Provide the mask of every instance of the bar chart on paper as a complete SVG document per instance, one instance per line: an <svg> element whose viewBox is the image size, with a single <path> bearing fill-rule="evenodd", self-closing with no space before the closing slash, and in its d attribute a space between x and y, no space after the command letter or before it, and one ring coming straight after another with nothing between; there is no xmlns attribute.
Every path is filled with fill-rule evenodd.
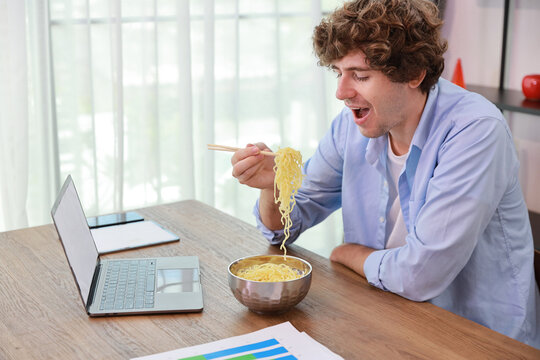
<svg viewBox="0 0 540 360"><path fill-rule="evenodd" d="M213 342L137 358L132 360L249 360L253 359L278 360L300 360L315 359L326 360L343 359L313 339L304 332L299 332L287 321L281 324L266 328L247 334Z"/></svg>
<svg viewBox="0 0 540 360"><path fill-rule="evenodd" d="M237 360L266 359L268 358L286 360L296 360L297 358L293 355L275 339L266 340L241 346L221 350L207 354L191 356L178 359L179 360L214 360L218 359Z"/></svg>

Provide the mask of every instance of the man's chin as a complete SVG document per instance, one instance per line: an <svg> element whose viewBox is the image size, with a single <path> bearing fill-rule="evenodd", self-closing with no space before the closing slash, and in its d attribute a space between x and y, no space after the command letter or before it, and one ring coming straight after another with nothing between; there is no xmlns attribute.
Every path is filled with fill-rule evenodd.
<svg viewBox="0 0 540 360"><path fill-rule="evenodd" d="M368 138L377 138L384 135L388 133L388 131L385 131L381 129L377 129L367 128L360 126L357 125L358 128L362 135Z"/></svg>

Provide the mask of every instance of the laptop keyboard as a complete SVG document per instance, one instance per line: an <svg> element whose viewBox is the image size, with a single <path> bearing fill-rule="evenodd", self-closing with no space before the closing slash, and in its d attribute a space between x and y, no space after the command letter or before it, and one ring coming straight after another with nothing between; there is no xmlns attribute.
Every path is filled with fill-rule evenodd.
<svg viewBox="0 0 540 360"><path fill-rule="evenodd" d="M112 310L135 309L154 308L155 280L155 275L156 259L144 259L142 260L113 260L109 262L105 278L105 283L100 305L100 310Z"/></svg>

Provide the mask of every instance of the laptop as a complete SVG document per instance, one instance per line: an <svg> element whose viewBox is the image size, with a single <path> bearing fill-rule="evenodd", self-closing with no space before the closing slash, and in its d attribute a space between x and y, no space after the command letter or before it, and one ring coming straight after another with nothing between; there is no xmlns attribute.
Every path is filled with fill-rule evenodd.
<svg viewBox="0 0 540 360"><path fill-rule="evenodd" d="M194 312L203 311L203 301L198 256L188 256L145 258L101 259L95 244L73 181L69 174L59 193L51 212L54 223L85 308L89 316L105 316L158 313Z"/></svg>

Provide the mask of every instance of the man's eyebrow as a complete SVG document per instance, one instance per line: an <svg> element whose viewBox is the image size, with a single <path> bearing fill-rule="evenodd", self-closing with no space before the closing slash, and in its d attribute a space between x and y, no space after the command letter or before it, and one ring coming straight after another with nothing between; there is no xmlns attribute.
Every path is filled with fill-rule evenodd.
<svg viewBox="0 0 540 360"><path fill-rule="evenodd" d="M369 71L373 69L359 66L355 66L347 67L343 69L339 69L337 66L333 65L331 65L331 69L333 70L344 71Z"/></svg>

